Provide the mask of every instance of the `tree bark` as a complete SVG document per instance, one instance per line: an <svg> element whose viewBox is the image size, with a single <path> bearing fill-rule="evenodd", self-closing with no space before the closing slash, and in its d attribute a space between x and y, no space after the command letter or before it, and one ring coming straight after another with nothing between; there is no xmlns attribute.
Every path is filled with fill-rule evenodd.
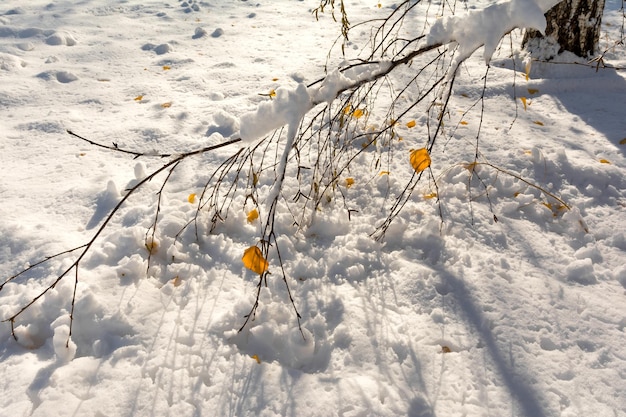
<svg viewBox="0 0 626 417"><path fill-rule="evenodd" d="M595 53L599 41L602 15L604 10L605 0L564 0L545 13L547 24L545 36L533 29L526 31L521 45L534 54L543 54L546 59L564 51L569 51L580 57L590 57Z"/></svg>

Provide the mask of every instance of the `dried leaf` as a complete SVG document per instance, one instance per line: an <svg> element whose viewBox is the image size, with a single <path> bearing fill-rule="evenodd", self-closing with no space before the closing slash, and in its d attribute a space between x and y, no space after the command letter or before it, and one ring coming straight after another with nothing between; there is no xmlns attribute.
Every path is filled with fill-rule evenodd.
<svg viewBox="0 0 626 417"><path fill-rule="evenodd" d="M611 164L611 162L606 159L600 159L599 162L605 164Z"/></svg>
<svg viewBox="0 0 626 417"><path fill-rule="evenodd" d="M414 120L412 120L407 123L406 122L406 127L408 128L412 128L416 126L416 121Z"/></svg>
<svg viewBox="0 0 626 417"><path fill-rule="evenodd" d="M526 81L528 81L530 77L529 76L531 69L532 61L529 60L525 65L525 75Z"/></svg>
<svg viewBox="0 0 626 417"><path fill-rule="evenodd" d="M251 223L259 217L259 214L257 209L256 208L247 213L247 222L250 223Z"/></svg>
<svg viewBox="0 0 626 417"><path fill-rule="evenodd" d="M242 259L244 266L254 272L258 274L262 274L268 270L269 265L267 261L263 256L261 250L256 246L252 246L245 250Z"/></svg>
<svg viewBox="0 0 626 417"><path fill-rule="evenodd" d="M539 90L537 89L528 88L528 93L532 95L533 95L539 92Z"/></svg>
<svg viewBox="0 0 626 417"><path fill-rule="evenodd" d="M135 101L140 101L142 100L144 96L142 95L140 95L134 98Z"/></svg>
<svg viewBox="0 0 626 417"><path fill-rule="evenodd" d="M271 91L270 89L269 96L271 98L275 98L276 96L276 92L273 88Z"/></svg>
<svg viewBox="0 0 626 417"><path fill-rule="evenodd" d="M444 345L444 346L441 347L441 353L451 353L452 351L450 347Z"/></svg>
<svg viewBox="0 0 626 417"><path fill-rule="evenodd" d="M354 185L355 181L354 179L350 177L351 178L346 178L345 183L346 181L346 187L349 188Z"/></svg>
<svg viewBox="0 0 626 417"><path fill-rule="evenodd" d="M461 125L468 125L468 122L463 120L463 121L460 122Z"/></svg>
<svg viewBox="0 0 626 417"><path fill-rule="evenodd" d="M195 202L196 195L195 193L191 193L190 195L189 193L188 199L187 199L189 203L194 204Z"/></svg>
<svg viewBox="0 0 626 417"><path fill-rule="evenodd" d="M182 280L178 275L172 279L172 284L176 287L180 286L182 282Z"/></svg>
<svg viewBox="0 0 626 417"><path fill-rule="evenodd" d="M350 104L349 104L347 105L346 105L343 111L346 115L350 114L351 110L351 108L352 108Z"/></svg>
<svg viewBox="0 0 626 417"><path fill-rule="evenodd" d="M431 192L433 193L426 194L422 197L425 199L431 199L437 197L437 193L435 192Z"/></svg>
<svg viewBox="0 0 626 417"><path fill-rule="evenodd" d="M167 108L171 107L172 103L170 102L165 102L167 103L162 103L161 106L163 108Z"/></svg>
<svg viewBox="0 0 626 417"><path fill-rule="evenodd" d="M426 148L421 148L416 150L412 150L410 154L410 161L411 165L416 172L419 173L429 167L431 163L431 159Z"/></svg>
<svg viewBox="0 0 626 417"><path fill-rule="evenodd" d="M621 140L620 140L619 144L622 145L626 145L626 138L625 138Z"/></svg>
<svg viewBox="0 0 626 417"><path fill-rule="evenodd" d="M525 112L527 109L527 101L526 97L520 97L521 102L522 101L524 108Z"/></svg>
<svg viewBox="0 0 626 417"><path fill-rule="evenodd" d="M465 169L469 170L472 173L478 164L477 162L471 162L473 163L468 163L463 165Z"/></svg>
<svg viewBox="0 0 626 417"><path fill-rule="evenodd" d="M259 355L254 354L256 355L252 355L251 358L254 359L255 359L258 364L261 364L261 361L259 357L257 356Z"/></svg>
<svg viewBox="0 0 626 417"><path fill-rule="evenodd" d="M165 71L167 71L171 69L172 68L168 65L165 65L161 68Z"/></svg>
<svg viewBox="0 0 626 417"><path fill-rule="evenodd" d="M356 109L352 114L353 117L358 119L358 118L362 117L365 113L364 112L362 109Z"/></svg>
<svg viewBox="0 0 626 417"><path fill-rule="evenodd" d="M388 171L381 171L379 174L379 176L388 175L391 173Z"/></svg>
<svg viewBox="0 0 626 417"><path fill-rule="evenodd" d="M273 78L272 81L275 82L279 80L279 78Z"/></svg>
<svg viewBox="0 0 626 417"><path fill-rule="evenodd" d="M146 249L147 249L150 254L155 254L158 250L158 245L159 247L158 241L151 239L146 239L145 244Z"/></svg>
<svg viewBox="0 0 626 417"><path fill-rule="evenodd" d="M540 126L544 126L544 123L540 121L533 121L533 123Z"/></svg>

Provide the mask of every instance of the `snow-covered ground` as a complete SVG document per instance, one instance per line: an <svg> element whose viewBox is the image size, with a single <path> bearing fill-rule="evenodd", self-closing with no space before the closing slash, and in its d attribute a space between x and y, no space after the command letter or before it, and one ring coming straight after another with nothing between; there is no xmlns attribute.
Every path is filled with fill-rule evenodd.
<svg viewBox="0 0 626 417"><path fill-rule="evenodd" d="M242 195L235 196L229 216L211 232L207 212L200 213L197 240L192 226L176 236L197 211L193 201L217 166L243 146L236 144L182 161L161 191L166 172L127 199L80 263L71 341L66 348L75 275L73 271L14 320L16 342L9 322L0 322L0 416L440 416L626 416L626 82L624 71L569 64L575 58L561 55L554 63L533 62L526 80L522 53L509 58L508 46L519 49L520 33L514 32L493 55L482 102L486 65L480 50L460 66L442 135L430 154L437 187L425 176L380 243L370 236L387 214L393 198L412 176L407 152L426 145L426 115L416 109L401 121L392 159L375 168L375 151L361 152L352 170L338 183L352 214L348 217L343 198L331 199L305 227L293 227L295 171L289 171L276 217L277 237L286 276L303 324L301 334L275 255L269 257L271 271L254 320L238 333L255 300L257 276L242 265L244 249L259 242L262 218L247 222L252 203ZM181 153L237 138L243 120L250 136L278 123L258 117L272 90L317 80L342 63L338 45L327 55L341 31L328 13L313 17L316 0L206 1L8 1L0 2L0 283L37 260L87 243L127 190L170 159L130 156L93 146L66 133L66 129L99 143L148 152ZM12 317L75 261L69 253L5 284L0 292L0 320ZM621 1L607 0L601 44L606 64L626 68L625 47L616 45L622 24ZM357 0L345 4L352 23L388 15L395 3ZM366 26L353 32L345 50L348 59L365 49L372 35ZM149 274L145 243L162 191L160 210ZM433 25L439 6L432 4L427 22L407 21L406 30ZM401 87L417 63L389 79ZM481 159L491 164L473 165L478 127ZM478 31L456 25L454 31L469 40ZM272 178L259 177L260 195L267 195ZM476 11L492 1L467 2ZM473 167L482 180L468 178ZM541 190L560 198L570 210Z"/></svg>

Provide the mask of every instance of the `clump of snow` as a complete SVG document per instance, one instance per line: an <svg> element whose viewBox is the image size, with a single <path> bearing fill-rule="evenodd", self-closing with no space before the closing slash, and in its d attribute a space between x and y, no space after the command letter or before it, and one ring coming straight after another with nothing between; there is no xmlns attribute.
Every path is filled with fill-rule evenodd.
<svg viewBox="0 0 626 417"><path fill-rule="evenodd" d="M372 79L378 74L386 71L392 63L386 61L381 62L355 66L344 71L335 69L325 76L320 86L314 89L311 94L313 103L329 103L336 99L340 92L365 80Z"/></svg>
<svg viewBox="0 0 626 417"><path fill-rule="evenodd" d="M514 28L533 28L543 33L546 27L545 12L549 9L548 5L557 2L545 1L539 3L535 0L512 0L494 4L479 11L471 11L462 17L457 15L440 19L433 25L426 39L426 44L431 45L440 43L445 44L456 41L460 49L456 58L457 62L461 62L467 58L479 47L484 46L484 61L488 64L501 39Z"/></svg>
<svg viewBox="0 0 626 417"><path fill-rule="evenodd" d="M57 360L62 363L66 363L71 361L75 357L77 349L76 345L69 336L70 329L68 324L59 324L54 327L54 333L52 341ZM61 321L67 318L61 317Z"/></svg>
<svg viewBox="0 0 626 417"><path fill-rule="evenodd" d="M305 85L301 83L294 89L283 87L276 89L274 98L270 100L260 103L258 107L255 111L244 114L240 119L240 133L241 137L244 142L250 142L265 135L269 132L280 127L288 124L297 126L302 118L311 109L311 98Z"/></svg>

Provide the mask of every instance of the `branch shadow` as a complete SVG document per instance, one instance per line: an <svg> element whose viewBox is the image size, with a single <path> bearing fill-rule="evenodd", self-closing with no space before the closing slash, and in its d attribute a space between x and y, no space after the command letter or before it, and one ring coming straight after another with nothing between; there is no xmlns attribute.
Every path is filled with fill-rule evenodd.
<svg viewBox="0 0 626 417"><path fill-rule="evenodd" d="M562 110L576 116L578 120L602 134L622 155L626 157L626 148L620 145L620 141L626 136L626 122L624 116L624 110L626 106L626 79L618 71L611 68L596 67L581 65L537 62L532 65L531 80L539 81L540 86L538 96L548 95L556 99L562 105ZM568 130L557 139L563 141L574 150L590 139L583 128L573 123Z"/></svg>
<svg viewBox="0 0 626 417"><path fill-rule="evenodd" d="M444 269L435 269L440 277L441 277L442 295L454 297L464 314L466 321L479 335L496 367L499 374L513 399L517 402L523 415L529 417L547 417L553 414L542 407L543 400L540 394L524 381L531 379L518 369L514 371L510 353L504 352L498 344L492 331L484 324L488 321L481 309L474 301L474 297L471 291L462 279Z"/></svg>

